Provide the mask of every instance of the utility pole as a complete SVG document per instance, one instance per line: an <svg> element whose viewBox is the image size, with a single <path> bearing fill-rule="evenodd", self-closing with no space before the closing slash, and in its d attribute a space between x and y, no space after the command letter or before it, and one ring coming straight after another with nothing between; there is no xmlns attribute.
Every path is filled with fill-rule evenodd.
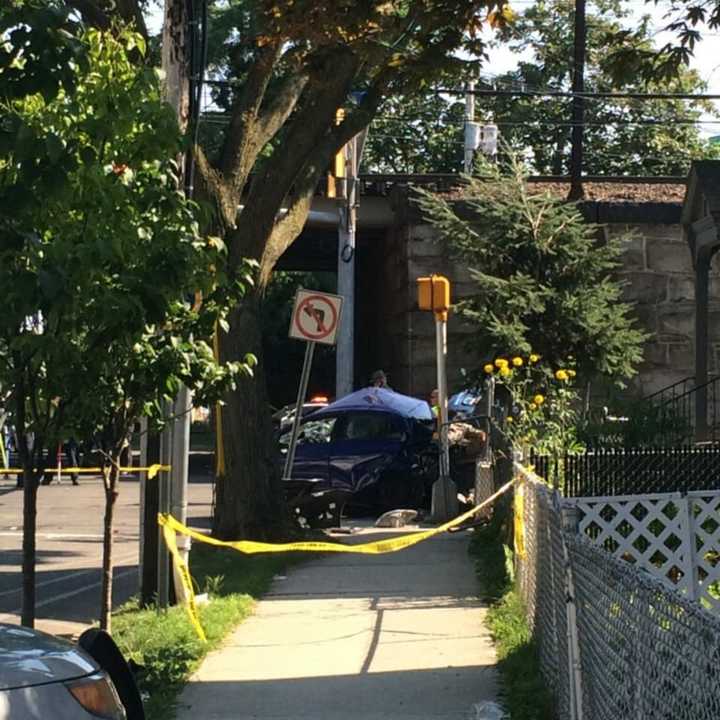
<svg viewBox="0 0 720 720"><path fill-rule="evenodd" d="M480 143L480 127L475 121L475 82L468 82L466 86L465 103L464 144L464 173L471 174L473 167L475 153Z"/></svg>
<svg viewBox="0 0 720 720"><path fill-rule="evenodd" d="M351 139L337 155L335 165L335 195L338 200L338 247L337 292L343 299L343 310L337 339L336 360L336 398L340 398L352 392L354 383L354 334L355 266L357 211L359 204L358 177L359 166L367 133L367 129ZM339 113L339 120L343 119Z"/></svg>
<svg viewBox="0 0 720 720"><path fill-rule="evenodd" d="M569 200L578 200L583 198L584 194L582 182L583 160L584 112L585 108L584 87L584 67L585 63L587 31L586 24L586 0L575 0L574 37L574 58L572 92L572 135L570 172L571 184L569 195Z"/></svg>
<svg viewBox="0 0 720 720"><path fill-rule="evenodd" d="M170 475L164 472L159 473L155 481L144 480L140 522L144 523L143 542L140 551L141 575L141 598L146 602L156 595L161 605L167 604L169 591L169 563L156 521L158 511L171 512L183 524L186 520L190 416L191 399L189 390L183 387L173 402L166 404L166 414L172 417L158 440L149 437L147 448L148 463L160 462L171 465ZM191 16L193 3L186 0L165 0L162 45L163 92L166 100L176 112L181 131L187 131L192 111L191 74L194 69L193 54L193 35L195 31L195 19ZM185 536L178 539L178 546L186 561L190 547ZM178 158L184 175L184 158Z"/></svg>

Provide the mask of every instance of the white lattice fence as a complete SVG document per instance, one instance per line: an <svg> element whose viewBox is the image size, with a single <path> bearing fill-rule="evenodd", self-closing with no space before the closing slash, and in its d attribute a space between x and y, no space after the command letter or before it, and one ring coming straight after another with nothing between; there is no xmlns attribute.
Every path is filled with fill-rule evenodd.
<svg viewBox="0 0 720 720"><path fill-rule="evenodd" d="M578 531L615 556L656 576L669 586L682 591L690 599L698 601L720 613L720 491L698 491L686 494L674 493L566 499L563 504L578 511Z"/></svg>

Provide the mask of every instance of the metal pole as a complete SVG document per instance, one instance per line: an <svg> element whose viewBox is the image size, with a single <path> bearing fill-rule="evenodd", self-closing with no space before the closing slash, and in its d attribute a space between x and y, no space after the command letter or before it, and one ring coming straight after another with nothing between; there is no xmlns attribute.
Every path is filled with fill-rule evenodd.
<svg viewBox="0 0 720 720"><path fill-rule="evenodd" d="M186 524L188 503L187 499L189 472L190 427L192 402L190 390L183 385L173 403L173 412L176 418L173 422L170 481L170 506L172 515L182 523ZM185 563L187 564L191 542L189 537L181 535L177 538L178 549ZM184 586L178 574L174 573L175 598L182 599L184 595Z"/></svg>
<svg viewBox="0 0 720 720"><path fill-rule="evenodd" d="M347 143L349 157L346 162L346 192L339 206L338 241L337 291L343 298L343 311L337 337L336 360L336 397L340 398L352 392L354 377L354 310L355 286L356 217L357 155L357 137Z"/></svg>
<svg viewBox="0 0 720 720"><path fill-rule="evenodd" d="M464 155L464 173L472 173L475 151L477 148L477 140L473 132L476 128L473 128L475 115L475 82L469 82L466 84L465 105L465 132Z"/></svg>
<svg viewBox="0 0 720 720"><path fill-rule="evenodd" d="M305 400L315 346L315 342L307 342L304 361L298 393L295 413L289 446L283 475L284 479L291 479L292 469L302 416L302 407Z"/></svg>
<svg viewBox="0 0 720 720"><path fill-rule="evenodd" d="M584 118L585 100L583 96L584 88L584 71L586 51L586 0L575 0L574 39L574 50L572 114L572 124L571 162L570 166L571 184L569 196L570 200L577 200L582 198L584 194L582 182L583 154Z"/></svg>
<svg viewBox="0 0 720 720"><path fill-rule="evenodd" d="M431 512L433 519L437 522L443 522L457 516L458 509L457 489L450 476L448 433L447 389L446 370L447 340L447 330L446 317L440 317L436 316L437 385L439 393L440 425L439 440L440 438L439 479L433 484L431 502Z"/></svg>
<svg viewBox="0 0 720 720"><path fill-rule="evenodd" d="M145 546L147 529L144 520L146 505L146 485L148 481L145 471L139 474L139 538L138 579L138 583L142 593L144 567L146 560L144 550ZM140 467L148 467L148 422L146 417L140 418L140 454L139 459Z"/></svg>
<svg viewBox="0 0 720 720"><path fill-rule="evenodd" d="M437 363L437 380L439 395L440 433L441 454L440 459L440 474L444 477L450 477L448 434L447 382L446 373L447 341L447 324L445 320L436 319L436 341Z"/></svg>
<svg viewBox="0 0 720 720"><path fill-rule="evenodd" d="M170 563L169 554L162 538L162 530L158 525L157 530L159 538L158 577L158 607L167 608L169 601L170 575ZM168 514L171 510L171 474L162 470L158 475L159 491L159 512ZM160 460L162 465L169 465L173 456L172 433L164 431L161 436L160 449ZM163 404L166 417L172 412L175 403L167 402Z"/></svg>

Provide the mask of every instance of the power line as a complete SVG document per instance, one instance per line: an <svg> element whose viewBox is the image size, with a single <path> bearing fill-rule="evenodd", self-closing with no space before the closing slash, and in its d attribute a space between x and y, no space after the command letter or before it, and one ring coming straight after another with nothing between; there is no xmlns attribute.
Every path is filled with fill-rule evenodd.
<svg viewBox="0 0 720 720"><path fill-rule="evenodd" d="M623 99L646 100L720 100L720 94L653 93L613 92L591 92L575 93L571 91L556 91L504 90L476 89L472 90L440 89L439 92L451 95L464 95L471 93L477 96L490 97L494 96L517 97L556 97L573 98L577 97L593 99Z"/></svg>

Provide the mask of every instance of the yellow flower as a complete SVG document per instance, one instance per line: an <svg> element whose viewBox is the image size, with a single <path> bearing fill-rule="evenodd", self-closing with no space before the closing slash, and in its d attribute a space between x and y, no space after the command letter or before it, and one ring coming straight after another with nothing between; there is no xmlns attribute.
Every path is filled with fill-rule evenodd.
<svg viewBox="0 0 720 720"><path fill-rule="evenodd" d="M576 372L573 370L568 370L567 372L569 376L570 377L572 378L576 376Z"/></svg>
<svg viewBox="0 0 720 720"><path fill-rule="evenodd" d="M532 401L529 405L529 409L532 411L536 410L538 406L533 402Z"/></svg>
<svg viewBox="0 0 720 720"><path fill-rule="evenodd" d="M512 359L512 364L516 367L521 367L523 364L523 360L521 357L517 356Z"/></svg>
<svg viewBox="0 0 720 720"><path fill-rule="evenodd" d="M499 368L507 367L508 363L509 362L505 359L503 358L499 358L495 360L495 366Z"/></svg>
<svg viewBox="0 0 720 720"><path fill-rule="evenodd" d="M506 366L508 365L505 365L500 368L500 375L503 377L508 377L512 375L511 370Z"/></svg>
<svg viewBox="0 0 720 720"><path fill-rule="evenodd" d="M531 363L535 363L539 361L540 357L540 356L536 354L532 354L529 356L529 360Z"/></svg>
<svg viewBox="0 0 720 720"><path fill-rule="evenodd" d="M489 363L484 366L484 372L488 374L492 374L494 370L494 368L493 364Z"/></svg>
<svg viewBox="0 0 720 720"><path fill-rule="evenodd" d="M510 416L509 415L506 419L507 423L511 423L513 422L513 418Z"/></svg>
<svg viewBox="0 0 720 720"><path fill-rule="evenodd" d="M538 406L542 405L544 403L545 399L543 395L539 394L538 394L533 397L533 402Z"/></svg>
<svg viewBox="0 0 720 720"><path fill-rule="evenodd" d="M562 381L568 380L569 376L567 372L566 371L561 369L562 370L557 370L555 374L556 379Z"/></svg>

